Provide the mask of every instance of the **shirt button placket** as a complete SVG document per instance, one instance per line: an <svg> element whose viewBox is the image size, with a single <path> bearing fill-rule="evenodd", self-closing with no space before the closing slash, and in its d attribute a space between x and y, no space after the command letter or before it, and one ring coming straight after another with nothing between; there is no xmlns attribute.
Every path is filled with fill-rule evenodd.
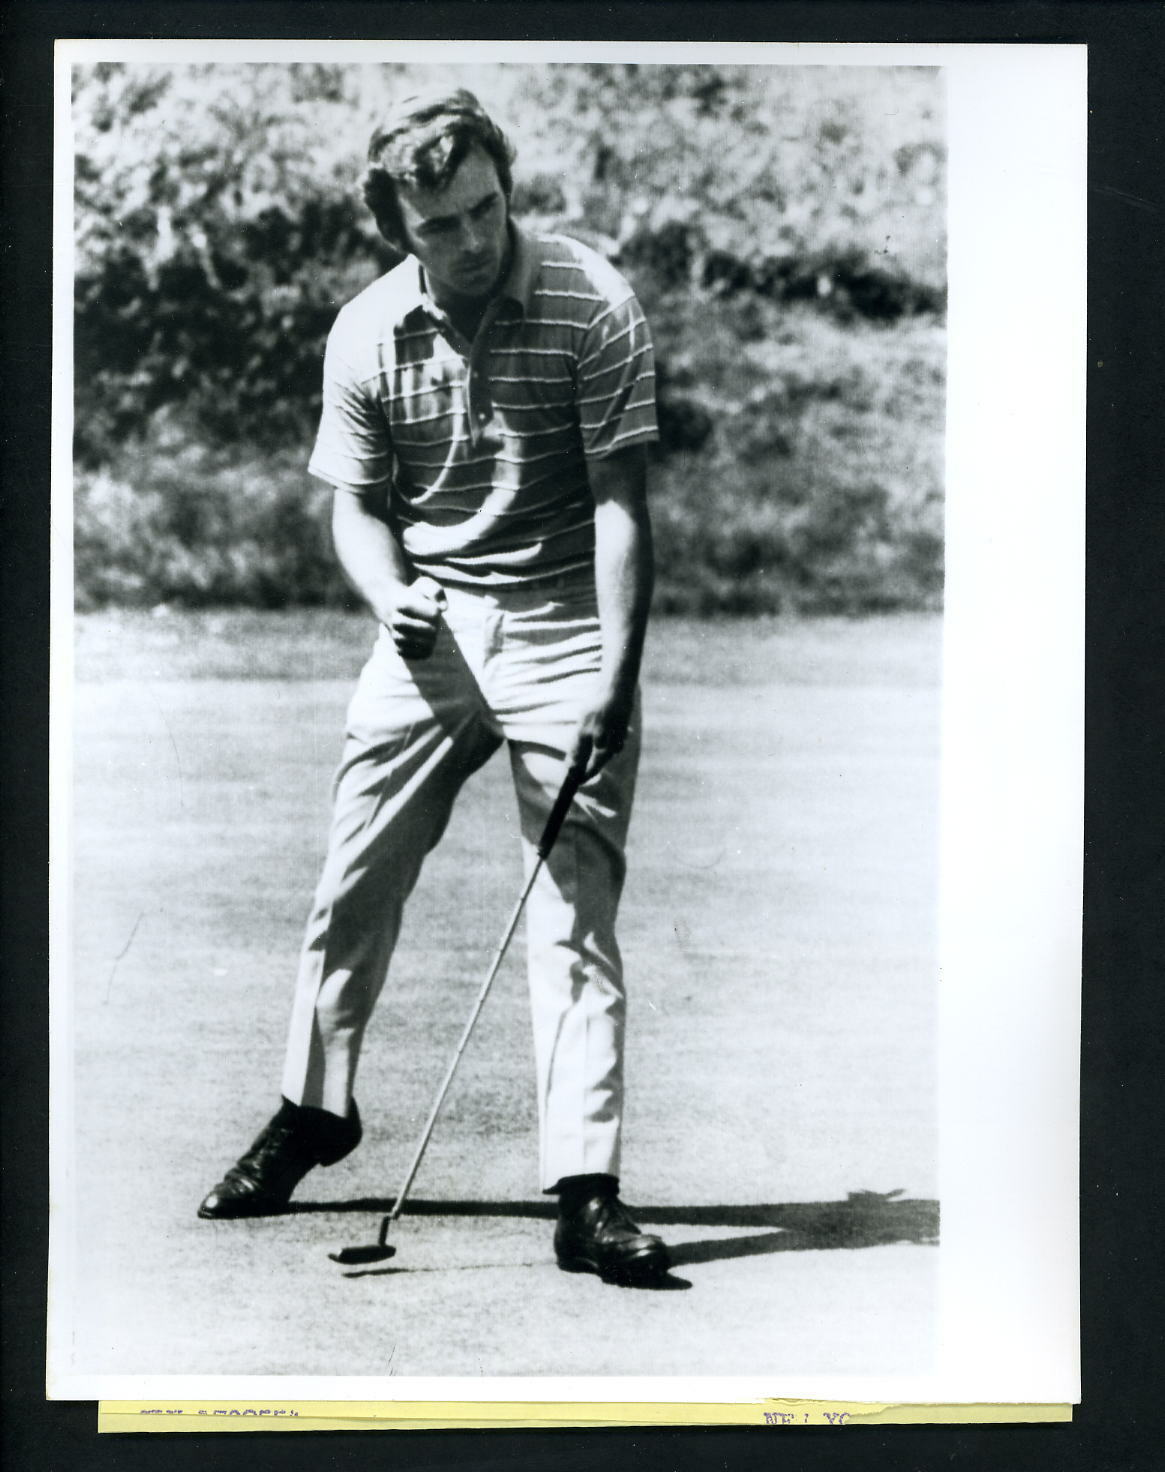
<svg viewBox="0 0 1165 1472"><path fill-rule="evenodd" d="M470 437L471 441L474 445L478 444L480 427L478 409L478 389L476 367L472 345L466 360L465 377L465 399Z"/></svg>
<svg viewBox="0 0 1165 1472"><path fill-rule="evenodd" d="M471 351L467 371L468 390L467 397L469 412L471 437L475 443L479 440L491 416L488 385L482 359L487 351L489 328L480 333Z"/></svg>

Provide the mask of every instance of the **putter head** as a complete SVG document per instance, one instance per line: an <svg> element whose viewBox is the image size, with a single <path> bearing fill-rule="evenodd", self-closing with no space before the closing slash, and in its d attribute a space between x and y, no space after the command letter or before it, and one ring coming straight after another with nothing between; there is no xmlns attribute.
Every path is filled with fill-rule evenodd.
<svg viewBox="0 0 1165 1472"><path fill-rule="evenodd" d="M387 1260L395 1255L396 1249L390 1245L373 1244L361 1246L350 1246L328 1254L329 1258L334 1262L345 1265L360 1265Z"/></svg>

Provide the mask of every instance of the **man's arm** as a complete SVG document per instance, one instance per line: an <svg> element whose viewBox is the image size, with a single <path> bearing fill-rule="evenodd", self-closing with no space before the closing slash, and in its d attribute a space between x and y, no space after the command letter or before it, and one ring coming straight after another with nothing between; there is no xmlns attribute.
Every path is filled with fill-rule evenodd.
<svg viewBox="0 0 1165 1472"><path fill-rule="evenodd" d="M638 445L588 463L588 475L595 503L595 575L602 639L602 659L599 685L592 706L583 713L570 761L572 767L582 767L586 779L594 775L624 744L634 704L654 582L654 555L647 499L647 471L645 447Z"/></svg>
<svg viewBox="0 0 1165 1472"><path fill-rule="evenodd" d="M363 597L378 620L388 628L398 652L407 659L426 659L434 647L441 609L446 605L444 591L429 577L413 580L405 555L393 530L373 503L372 495L350 487L337 487L334 498L332 524L334 547L342 568L354 588Z"/></svg>

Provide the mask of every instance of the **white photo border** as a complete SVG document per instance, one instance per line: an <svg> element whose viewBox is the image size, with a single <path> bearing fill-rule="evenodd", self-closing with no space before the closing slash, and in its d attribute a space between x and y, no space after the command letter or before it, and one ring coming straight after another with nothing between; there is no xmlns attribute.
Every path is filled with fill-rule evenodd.
<svg viewBox="0 0 1165 1472"><path fill-rule="evenodd" d="M1079 1400L1077 1182L1080 937L1083 834L1086 48L1080 45L473 42L473 62L605 61L827 66L936 66L946 75L950 156L950 284L940 930L941 1337L934 1372L915 1374L540 1378L69 1375L60 1369L76 1272L68 1251L73 1127L69 974L71 814L71 151L68 68L98 61L451 61L455 42L159 40L58 42L56 80L51 803L52 1035L49 1397L61 1399L286 1399L735 1402L774 1397L908 1403L1073 1403Z"/></svg>

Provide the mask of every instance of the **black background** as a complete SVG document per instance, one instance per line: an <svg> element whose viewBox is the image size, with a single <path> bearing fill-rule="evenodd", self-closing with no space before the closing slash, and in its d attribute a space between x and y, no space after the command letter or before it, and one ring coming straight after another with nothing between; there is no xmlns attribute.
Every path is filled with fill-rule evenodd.
<svg viewBox="0 0 1165 1472"><path fill-rule="evenodd" d="M1165 1464L1165 1388L1161 1197L1162 1113L1161 980L1165 967L1165 835L1160 798L1165 757L1162 687L1165 682L1165 294L1162 213L1165 208L1165 11L1160 3L853 3L571 3L390 3L289 3L62 3L10 0L0 11L3 248L0 257L0 782L5 827L0 857L0 968L5 1104L0 1132L3 1442L6 1466L19 1472L263 1466L511 1469L562 1472L603 1462L620 1469L791 1467L1058 1469L1122 1472ZM158 37L957 42L1087 42L1090 83L1087 747L1082 1146L1083 1403L1071 1425L480 1432L110 1435L96 1436L96 1405L44 1401L47 1189L47 696L53 39Z"/></svg>

